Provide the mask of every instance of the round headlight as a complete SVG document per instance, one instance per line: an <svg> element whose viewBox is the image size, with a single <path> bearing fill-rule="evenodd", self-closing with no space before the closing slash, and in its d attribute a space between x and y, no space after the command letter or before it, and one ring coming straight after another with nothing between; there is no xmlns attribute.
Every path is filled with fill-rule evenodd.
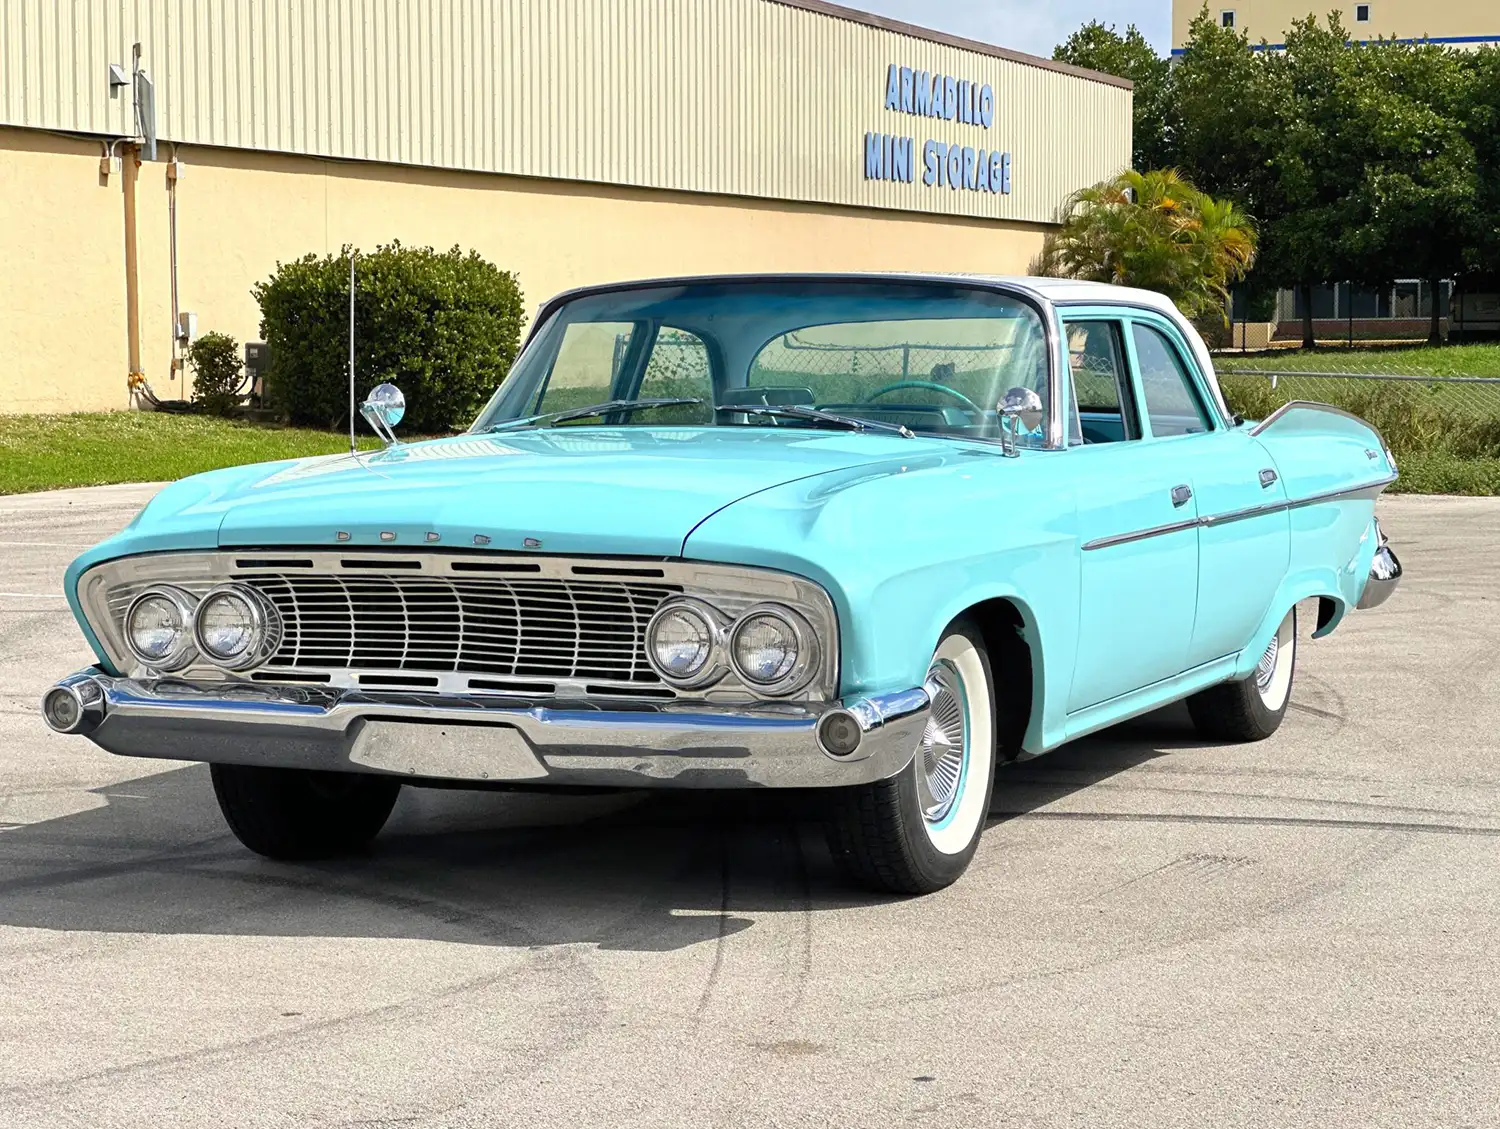
<svg viewBox="0 0 1500 1129"><path fill-rule="evenodd" d="M705 605L685 600L675 600L658 609L647 628L647 650L652 666L665 681L686 688L705 684L722 674L721 649L722 628L716 614Z"/></svg>
<svg viewBox="0 0 1500 1129"><path fill-rule="evenodd" d="M274 611L259 593L241 585L224 585L209 592L199 604L194 621L194 635L198 648L206 658L217 665L234 671L264 662L279 642L279 631Z"/></svg>
<svg viewBox="0 0 1500 1129"><path fill-rule="evenodd" d="M731 658L737 673L745 682L764 692L783 694L801 688L811 675L816 656L813 636L803 620L792 611L775 606L760 606L749 610L734 627L730 642Z"/></svg>
<svg viewBox="0 0 1500 1129"><path fill-rule="evenodd" d="M135 657L148 667L164 671L181 669L193 656L193 638L192 634L193 600L188 593L170 586L157 586L148 589L136 597L128 607L125 617L125 632L127 643Z"/></svg>

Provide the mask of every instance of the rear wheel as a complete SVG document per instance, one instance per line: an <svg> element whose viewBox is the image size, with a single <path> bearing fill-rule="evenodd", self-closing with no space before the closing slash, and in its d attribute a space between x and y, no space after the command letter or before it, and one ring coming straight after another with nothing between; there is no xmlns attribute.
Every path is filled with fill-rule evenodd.
<svg viewBox="0 0 1500 1129"><path fill-rule="evenodd" d="M400 792L401 781L390 777L362 774L216 764L211 766L213 786L221 810L232 831L244 846L271 859L308 860L347 853L366 846L383 827Z"/></svg>
<svg viewBox="0 0 1500 1129"><path fill-rule="evenodd" d="M1200 734L1212 740L1240 742L1258 741L1271 736L1281 724L1289 703L1294 673L1297 646L1296 611L1295 606L1283 621L1258 663L1255 671L1247 678L1212 687L1190 697L1187 702L1190 714Z"/></svg>
<svg viewBox="0 0 1500 1129"><path fill-rule="evenodd" d="M996 747L996 696L981 633L971 625L957 624L943 636L930 665L924 685L932 702L927 725L912 764L890 780L840 790L831 796L827 824L828 844L837 864L856 882L878 890L912 894L930 893L951 884L965 871L976 851L990 803Z"/></svg>

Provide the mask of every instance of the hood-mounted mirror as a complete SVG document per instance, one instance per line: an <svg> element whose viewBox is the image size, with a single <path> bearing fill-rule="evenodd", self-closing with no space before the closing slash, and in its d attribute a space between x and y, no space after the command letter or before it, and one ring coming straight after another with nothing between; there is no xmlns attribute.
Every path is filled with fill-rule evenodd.
<svg viewBox="0 0 1500 1129"><path fill-rule="evenodd" d="M374 387L359 410L372 429L389 447L398 444L393 428L404 418L405 406L404 395L396 385L386 382Z"/></svg>
<svg viewBox="0 0 1500 1129"><path fill-rule="evenodd" d="M1043 401L1036 391L1024 387L1013 387L1007 391L998 406L1000 429L1001 450L1006 456L1016 457L1018 453L1016 438L1023 431L1030 433L1038 431L1041 427L1045 412Z"/></svg>

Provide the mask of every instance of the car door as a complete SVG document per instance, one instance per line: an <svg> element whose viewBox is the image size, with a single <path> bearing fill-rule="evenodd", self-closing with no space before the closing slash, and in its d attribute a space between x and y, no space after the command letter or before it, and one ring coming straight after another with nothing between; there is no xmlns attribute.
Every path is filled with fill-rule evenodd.
<svg viewBox="0 0 1500 1129"><path fill-rule="evenodd" d="M1152 434L1161 437L1177 434L1192 451L1192 477L1200 522L1197 610L1186 662L1189 669L1241 651L1260 625L1287 570L1290 550L1290 518L1285 508L1286 488L1271 457L1251 435L1222 419L1207 391L1208 374L1200 372L1179 332L1167 321L1142 315L1133 319L1129 336Z"/></svg>
<svg viewBox="0 0 1500 1129"><path fill-rule="evenodd" d="M1179 441L1152 437L1141 410L1136 381L1130 376L1128 322L1119 309L1067 310L1063 327L1070 354L1068 459L1073 462L1081 556L1079 647L1066 708L1073 713L1178 674L1185 669L1196 609L1198 577L1198 506L1193 490L1190 454Z"/></svg>

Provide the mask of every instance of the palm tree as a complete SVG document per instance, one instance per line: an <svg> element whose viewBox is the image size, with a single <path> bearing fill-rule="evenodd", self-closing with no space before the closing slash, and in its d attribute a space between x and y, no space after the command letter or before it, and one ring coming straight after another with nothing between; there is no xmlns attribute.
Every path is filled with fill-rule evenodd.
<svg viewBox="0 0 1500 1129"><path fill-rule="evenodd" d="M1187 317L1196 319L1216 315L1223 321L1231 284L1243 278L1255 260L1256 236L1251 219L1231 201L1215 199L1201 192L1174 170L1141 171L1129 170L1110 180L1076 192L1064 206L1061 230L1047 238L1038 267L1039 273L1133 286L1169 295Z"/></svg>

